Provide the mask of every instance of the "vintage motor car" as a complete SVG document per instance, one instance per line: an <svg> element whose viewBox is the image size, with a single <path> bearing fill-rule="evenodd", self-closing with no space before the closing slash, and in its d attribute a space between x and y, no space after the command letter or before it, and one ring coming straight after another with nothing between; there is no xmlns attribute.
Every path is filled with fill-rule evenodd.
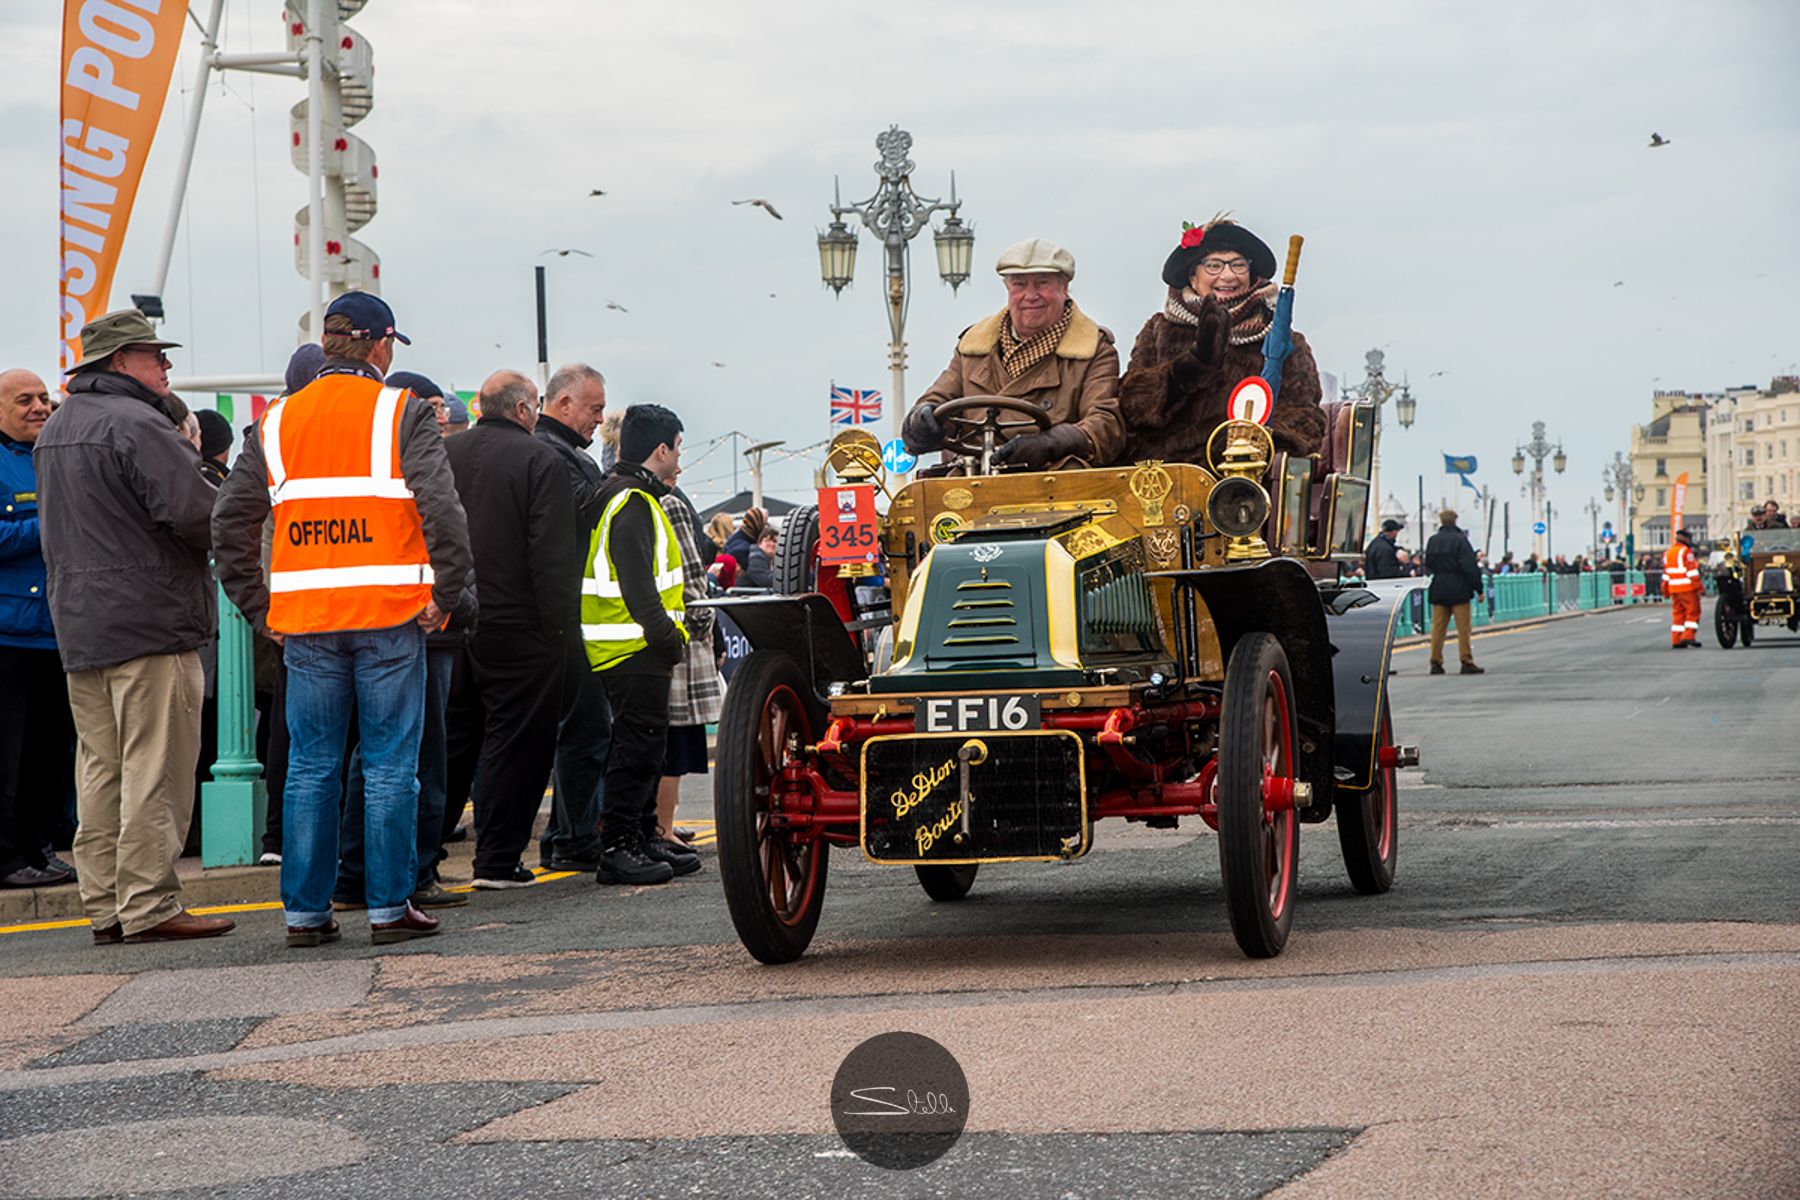
<svg viewBox="0 0 1800 1200"><path fill-rule="evenodd" d="M774 964L802 955L819 924L833 847L914 873L925 894L941 902L966 897L983 863L1068 861L1092 850L1095 823L1112 817L1167 829L1194 818L1217 831L1225 908L1237 943L1251 957L1278 955L1294 923L1300 826L1335 817L1345 865L1356 890L1373 895L1392 886L1397 858L1396 768L1417 763L1417 751L1396 745L1386 686L1397 609L1418 581L1366 585L1345 575L1363 552L1376 428L1374 405L1330 401L1322 452L1303 458L1276 453L1266 423L1279 389L1300 239L1293 238L1261 375L1242 381L1206 447L1206 465L1149 461L1095 469L996 473L992 454L1009 437L1050 424L1037 405L1009 397L972 396L936 407L953 461L895 491L877 516L882 452L868 433L847 430L832 441L818 510L790 513L775 567L788 594L720 601L753 648L732 677L719 726L715 810L721 877L734 927L753 957ZM864 603L873 579L886 579L886 605Z"/></svg>
<svg viewBox="0 0 1800 1200"><path fill-rule="evenodd" d="M1714 626L1720 648L1729 649L1740 641L1747 648L1754 644L1757 626L1784 626L1790 631L1800 631L1800 529L1747 529L1735 535L1724 561L1713 571L1717 594L1714 610Z"/></svg>

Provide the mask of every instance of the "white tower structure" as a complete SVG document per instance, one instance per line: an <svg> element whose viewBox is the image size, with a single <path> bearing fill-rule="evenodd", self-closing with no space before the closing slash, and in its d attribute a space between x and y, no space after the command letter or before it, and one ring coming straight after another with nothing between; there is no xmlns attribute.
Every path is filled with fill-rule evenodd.
<svg viewBox="0 0 1800 1200"><path fill-rule="evenodd" d="M349 130L368 114L373 104L373 54L367 39L344 23L363 9L367 0L285 0L288 47L305 64L309 95L290 110L290 147L294 167L310 178L309 204L295 213L295 267L312 285L311 304L301 323L302 340L317 340L325 303L349 290L380 292L380 257L352 235L368 223L376 213L378 168L372 148ZM315 159L313 147L323 147Z"/></svg>
<svg viewBox="0 0 1800 1200"><path fill-rule="evenodd" d="M153 284L149 293L132 298L152 319L159 319L211 71L242 70L300 78L307 82L308 96L290 112L290 149L294 167L309 177L309 203L295 215L296 270L311 283L309 310L300 320L301 341L317 340L327 300L351 290L380 292L380 259L368 246L350 236L373 218L377 205L377 168L372 148L348 131L372 109L373 53L366 39L343 23L363 10L368 0L285 0L282 14L288 46L283 52L228 54L217 50L225 0L212 0L208 20L201 26L200 60ZM172 380L176 391L264 391L282 385L281 375L237 375Z"/></svg>

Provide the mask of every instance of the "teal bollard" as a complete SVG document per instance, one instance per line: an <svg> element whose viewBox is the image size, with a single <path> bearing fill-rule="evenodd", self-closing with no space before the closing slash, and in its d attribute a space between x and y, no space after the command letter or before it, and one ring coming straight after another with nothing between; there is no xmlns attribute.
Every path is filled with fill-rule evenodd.
<svg viewBox="0 0 1800 1200"><path fill-rule="evenodd" d="M220 621L217 682L218 758L211 768L212 780L202 785L202 867L253 865L259 858L258 846L265 823L268 799L261 766L254 753L254 704L253 629L220 589L218 608Z"/></svg>

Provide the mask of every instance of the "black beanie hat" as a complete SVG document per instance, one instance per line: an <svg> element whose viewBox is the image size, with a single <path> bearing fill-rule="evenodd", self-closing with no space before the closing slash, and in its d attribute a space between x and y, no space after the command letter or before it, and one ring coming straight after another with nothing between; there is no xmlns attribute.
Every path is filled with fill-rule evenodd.
<svg viewBox="0 0 1800 1200"><path fill-rule="evenodd" d="M1189 286L1194 269L1205 255L1235 251L1242 254L1249 262L1253 279L1266 280L1274 278L1277 269L1275 255L1268 245L1244 227L1220 217L1209 225L1185 229L1179 246L1168 256L1162 271L1162 280L1171 288L1180 289Z"/></svg>
<svg viewBox="0 0 1800 1200"><path fill-rule="evenodd" d="M233 442L233 435L230 423L222 414L210 409L197 409L195 414L199 422L201 433L200 451L203 457L211 458L220 453L229 451Z"/></svg>

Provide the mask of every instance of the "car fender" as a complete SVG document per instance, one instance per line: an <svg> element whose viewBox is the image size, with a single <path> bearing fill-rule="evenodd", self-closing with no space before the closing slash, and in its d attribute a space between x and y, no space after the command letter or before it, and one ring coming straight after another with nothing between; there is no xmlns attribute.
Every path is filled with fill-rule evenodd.
<svg viewBox="0 0 1800 1200"><path fill-rule="evenodd" d="M795 596L768 595L698 601L694 607L711 607L728 614L754 650L778 649L791 655L810 679L816 696L822 703L829 695L829 684L855 682L868 677L866 657L829 600L816 592Z"/></svg>

